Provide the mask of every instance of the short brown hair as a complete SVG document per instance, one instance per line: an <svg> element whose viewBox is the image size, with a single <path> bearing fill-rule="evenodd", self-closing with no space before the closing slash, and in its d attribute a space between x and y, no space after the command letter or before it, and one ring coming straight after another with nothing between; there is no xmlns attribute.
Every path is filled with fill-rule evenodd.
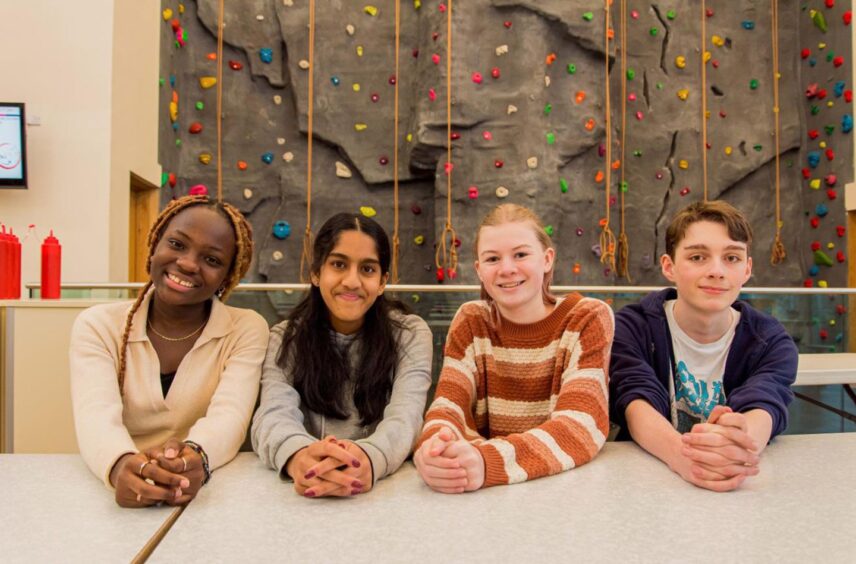
<svg viewBox="0 0 856 564"><path fill-rule="evenodd" d="M729 236L733 240L747 244L747 253L752 240L752 228L745 216L737 209L723 200L714 200L712 201L699 201L689 205L677 213L669 224L666 233L666 252L674 261L676 249L681 240L685 237L687 229L693 224L702 221L707 221L721 224L725 226Z"/></svg>

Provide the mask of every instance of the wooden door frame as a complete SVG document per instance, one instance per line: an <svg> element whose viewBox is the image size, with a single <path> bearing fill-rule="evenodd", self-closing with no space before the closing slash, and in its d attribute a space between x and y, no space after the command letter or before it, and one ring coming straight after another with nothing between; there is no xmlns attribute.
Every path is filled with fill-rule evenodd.
<svg viewBox="0 0 856 564"><path fill-rule="evenodd" d="M148 254L146 244L146 238L149 230L159 212L159 194L158 187L132 172L130 176L129 223L128 282L145 282L148 278L145 269L145 264Z"/></svg>

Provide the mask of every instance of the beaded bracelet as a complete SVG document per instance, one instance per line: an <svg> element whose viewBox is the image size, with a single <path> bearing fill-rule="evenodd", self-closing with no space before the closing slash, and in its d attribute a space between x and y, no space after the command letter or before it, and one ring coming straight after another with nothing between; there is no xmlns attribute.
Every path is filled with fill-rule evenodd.
<svg viewBox="0 0 856 564"><path fill-rule="evenodd" d="M210 481L211 475L209 464L209 460L207 454L199 444L189 440L185 440L184 444L198 454L201 457L204 474L204 478L202 482L202 486L206 484Z"/></svg>

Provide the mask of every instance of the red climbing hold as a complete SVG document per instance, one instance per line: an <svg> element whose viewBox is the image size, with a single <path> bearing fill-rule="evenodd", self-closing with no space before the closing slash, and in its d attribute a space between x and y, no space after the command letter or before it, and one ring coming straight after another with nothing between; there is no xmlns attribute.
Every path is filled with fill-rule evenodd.
<svg viewBox="0 0 856 564"><path fill-rule="evenodd" d="M813 241L811 244L811 250L813 251L817 251L821 249L821 245L819 241Z"/></svg>
<svg viewBox="0 0 856 564"><path fill-rule="evenodd" d="M808 131L808 135L811 140L817 139L819 135L819 131L815 129Z"/></svg>
<svg viewBox="0 0 856 564"><path fill-rule="evenodd" d="M801 51L801 59L805 59L809 58L811 54L811 50L807 48L803 48Z"/></svg>
<svg viewBox="0 0 856 564"><path fill-rule="evenodd" d="M818 217L812 217L810 220L810 224L812 228L816 228L815 229L819 227L819 223L820 221Z"/></svg>
<svg viewBox="0 0 856 564"><path fill-rule="evenodd" d="M836 259L838 263L842 263L845 262L846 258L843 252L844 251L838 251L836 254Z"/></svg>

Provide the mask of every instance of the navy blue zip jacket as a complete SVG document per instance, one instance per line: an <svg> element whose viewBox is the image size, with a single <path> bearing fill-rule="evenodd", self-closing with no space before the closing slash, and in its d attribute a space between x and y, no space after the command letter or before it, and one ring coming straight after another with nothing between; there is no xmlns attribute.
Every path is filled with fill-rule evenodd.
<svg viewBox="0 0 856 564"><path fill-rule="evenodd" d="M639 303L626 306L616 314L616 325L609 374L611 420L621 426L618 440L630 438L624 411L633 400L643 399L666 418L670 418L669 376L673 359L672 342L664 307L665 301L677 298L677 292L673 287L646 295ZM795 380L798 363L798 352L794 341L776 319L756 310L746 303L738 300L731 306L741 314L727 358L723 380L727 406L736 412L744 412L757 408L765 409L773 419L771 439L786 429L788 420L788 406L794 397L790 387Z"/></svg>

